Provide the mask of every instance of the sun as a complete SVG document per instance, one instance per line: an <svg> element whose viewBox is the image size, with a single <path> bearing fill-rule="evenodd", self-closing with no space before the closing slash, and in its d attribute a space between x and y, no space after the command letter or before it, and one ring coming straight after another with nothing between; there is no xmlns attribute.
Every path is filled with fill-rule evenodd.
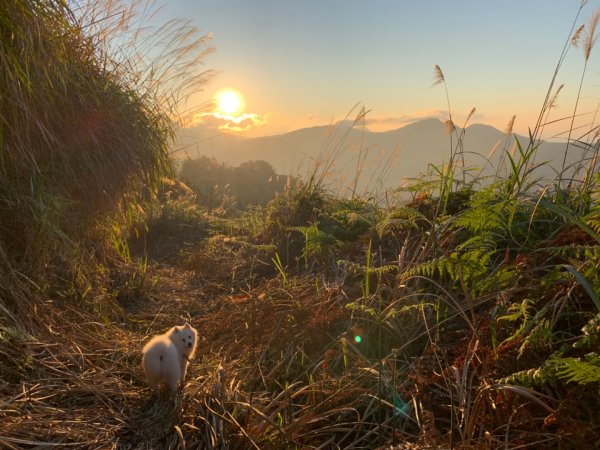
<svg viewBox="0 0 600 450"><path fill-rule="evenodd" d="M223 113L227 115L231 115L237 112L242 109L243 102L241 94L236 91L231 89L223 90L216 94L218 110Z"/></svg>

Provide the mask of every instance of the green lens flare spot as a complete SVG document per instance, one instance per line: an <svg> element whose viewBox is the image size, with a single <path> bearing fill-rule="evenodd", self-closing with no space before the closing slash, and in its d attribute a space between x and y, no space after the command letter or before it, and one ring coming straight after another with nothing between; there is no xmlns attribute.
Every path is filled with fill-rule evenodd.
<svg viewBox="0 0 600 450"><path fill-rule="evenodd" d="M354 341L357 343L361 343L362 339L362 337L358 335L357 334L354 338Z"/></svg>

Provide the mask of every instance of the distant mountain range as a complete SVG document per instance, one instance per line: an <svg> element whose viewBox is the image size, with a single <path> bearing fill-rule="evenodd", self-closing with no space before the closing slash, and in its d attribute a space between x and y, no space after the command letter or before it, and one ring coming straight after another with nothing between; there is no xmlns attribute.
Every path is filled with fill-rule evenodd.
<svg viewBox="0 0 600 450"><path fill-rule="evenodd" d="M414 178L427 171L430 163L437 165L448 162L450 156L451 136L445 129L444 124L437 119L425 119L394 130L383 132L374 132L344 123L336 125L306 128L275 136L249 138L221 133L198 126L183 129L179 132L175 155L176 159L193 158L203 155L209 156L230 165L237 165L248 160L264 160L270 163L278 173L304 175L316 164L325 169L324 161L334 160L329 179L339 188L353 184L356 174L360 173L359 188L396 188L407 178ZM466 166L475 166L474 175L482 168L485 175L493 173L502 154L513 147L516 138L487 125L473 123L464 130L464 154ZM553 167L560 168L565 150L565 143L544 142L537 153L536 162L551 161ZM569 147L569 161L579 160L581 149ZM538 171L540 176L551 177L555 173L549 165ZM525 148L528 143L528 137L516 136ZM456 145L456 134L452 133L452 145ZM458 134L463 131L459 127Z"/></svg>

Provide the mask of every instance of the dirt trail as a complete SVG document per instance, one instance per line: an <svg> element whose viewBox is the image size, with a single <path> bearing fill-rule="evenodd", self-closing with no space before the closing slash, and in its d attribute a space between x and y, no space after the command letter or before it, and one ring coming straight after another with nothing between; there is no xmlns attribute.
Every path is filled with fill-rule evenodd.
<svg viewBox="0 0 600 450"><path fill-rule="evenodd" d="M117 434L118 448L128 447L137 448L177 448L183 444L182 437L187 437L187 445L195 442L203 447L204 434L182 428L182 424L194 423L200 413L207 414L203 402L214 402L210 394L213 390L212 366L204 364L202 354L203 340L201 320L215 303L228 292L223 285L204 274L186 269L176 257L157 261L149 261L147 270L148 284L147 298L134 302L126 307L126 326L132 334L132 339L135 343L136 362L140 357L141 348L151 335L164 332L174 325L180 325L187 321L199 330L198 351L191 363L186 378L186 389L175 396L164 390L157 396L151 396L140 366L134 406L124 415L125 423ZM210 272L210 267L204 268Z"/></svg>
<svg viewBox="0 0 600 450"><path fill-rule="evenodd" d="M201 278L193 272L174 265L151 262L148 269L148 274L150 278L150 285L147 299L138 302L129 310L133 315L132 319L144 321L170 321L174 324L178 324L182 320L192 320L199 314L203 313L203 306L206 302L206 295L204 291L204 284Z"/></svg>
<svg viewBox="0 0 600 450"><path fill-rule="evenodd" d="M224 354L236 359L248 354L247 329L247 281L256 277L258 262L240 253L246 250L238 243L211 238L197 241L192 245L171 245L170 251L149 256L147 267L137 264L116 264L112 273L115 279L108 282L104 271L100 279L108 284L78 304L52 296L35 304L37 316L44 319L33 322L32 335L5 335L0 342L0 448L20 448L41 443L69 443L80 448L133 448L137 449L180 448L195 448L220 448L224 438L222 413L226 415L223 376L219 370L220 365L232 365L222 359ZM198 350L188 370L185 389L174 396L165 391L157 396L151 396L141 366L141 350L149 337L189 321L199 331ZM138 253L133 260L144 260Z"/></svg>

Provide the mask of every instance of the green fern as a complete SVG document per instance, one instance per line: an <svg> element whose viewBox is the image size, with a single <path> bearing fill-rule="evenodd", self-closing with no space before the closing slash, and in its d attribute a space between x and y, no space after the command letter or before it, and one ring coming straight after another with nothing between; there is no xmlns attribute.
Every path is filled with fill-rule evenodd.
<svg viewBox="0 0 600 450"><path fill-rule="evenodd" d="M488 231L484 231L472 237L471 237L456 247L456 250L460 252L476 251L477 250L481 251L485 251L491 255L497 248L499 237L498 235L492 232Z"/></svg>
<svg viewBox="0 0 600 450"><path fill-rule="evenodd" d="M319 227L325 232L334 236L337 240L348 242L354 242L370 229L380 219L380 212L367 204L357 200L338 200L331 203L326 213L321 214L319 218Z"/></svg>
<svg viewBox="0 0 600 450"><path fill-rule="evenodd" d="M478 283L474 292L480 294L492 292L499 292L514 284L517 276L515 267L507 265L493 271L494 272L482 278Z"/></svg>
<svg viewBox="0 0 600 450"><path fill-rule="evenodd" d="M523 333L528 327L532 319L533 301L527 298L519 303L513 303L508 309L509 314L504 315L498 318L499 321L505 320L504 321L514 322L521 321L520 325L516 332L503 342L508 342L512 341L523 334Z"/></svg>
<svg viewBox="0 0 600 450"><path fill-rule="evenodd" d="M524 370L516 372L506 377L501 378L497 383L502 384L517 385L529 388L539 387L548 384L554 384L556 381L556 376L554 371L549 370L544 366L541 367Z"/></svg>
<svg viewBox="0 0 600 450"><path fill-rule="evenodd" d="M553 356L555 357L548 358L541 366L516 372L506 377L501 378L498 382L502 384L507 384L518 385L530 388L538 388L545 385L556 386L559 382L558 371L561 358L560 356Z"/></svg>
<svg viewBox="0 0 600 450"><path fill-rule="evenodd" d="M413 268L408 271L409 276L419 275L431 278L436 277L446 279L455 284L460 284L464 287L469 289L474 293L481 293L483 288L487 288L488 284L482 284L482 281L489 275L491 258L495 252L490 253L482 250L475 250L463 253L455 252L422 263Z"/></svg>
<svg viewBox="0 0 600 450"><path fill-rule="evenodd" d="M469 203L469 208L464 211L458 218L456 222L456 226L463 227L476 234L484 232L493 232L504 236L506 227L507 219L505 211L505 200L499 196L498 186L492 185L482 189L474 195L472 197Z"/></svg>
<svg viewBox="0 0 600 450"><path fill-rule="evenodd" d="M382 220L375 226L376 230L380 237L412 229L418 229L419 225L419 222L427 222L425 215L415 209L408 207L402 207L392 211Z"/></svg>
<svg viewBox="0 0 600 450"><path fill-rule="evenodd" d="M304 227L299 226L290 228L303 234L305 239L305 243L302 255L307 265L309 259L313 258L317 259L325 255L327 251L337 240L334 236L319 229L316 223L312 223L310 226Z"/></svg>
<svg viewBox="0 0 600 450"><path fill-rule="evenodd" d="M511 305L508 310L511 313L500 317L498 320L504 320L512 322L520 322L519 328L510 336L504 340L504 343L510 342L519 337L525 337L519 349L518 357L519 359L528 348L537 351L550 351L554 342L554 338L550 321L545 317L553 307L553 303L548 303L537 311L534 308L534 301L529 299L524 299L522 302Z"/></svg>
<svg viewBox="0 0 600 450"><path fill-rule="evenodd" d="M590 353L581 358L557 358L553 361L556 367L556 373L559 378L568 382L573 382L579 384L587 384L600 382L600 356L596 353Z"/></svg>
<svg viewBox="0 0 600 450"><path fill-rule="evenodd" d="M585 218L586 223L589 227L592 230L598 235L600 235L600 210L594 210L594 211L587 215Z"/></svg>
<svg viewBox="0 0 600 450"><path fill-rule="evenodd" d="M497 381L502 384L513 384L531 388L547 385L555 385L560 381L568 383L574 383L582 385L600 382L600 356L596 353L589 353L582 358L566 357L562 357L559 353L548 358L540 367L519 371Z"/></svg>
<svg viewBox="0 0 600 450"><path fill-rule="evenodd" d="M544 351L549 352L551 349L554 342L554 337L551 324L548 319L543 319L534 325L530 332L528 333L519 349L518 358L520 358L526 349L530 348L535 351L544 352Z"/></svg>

